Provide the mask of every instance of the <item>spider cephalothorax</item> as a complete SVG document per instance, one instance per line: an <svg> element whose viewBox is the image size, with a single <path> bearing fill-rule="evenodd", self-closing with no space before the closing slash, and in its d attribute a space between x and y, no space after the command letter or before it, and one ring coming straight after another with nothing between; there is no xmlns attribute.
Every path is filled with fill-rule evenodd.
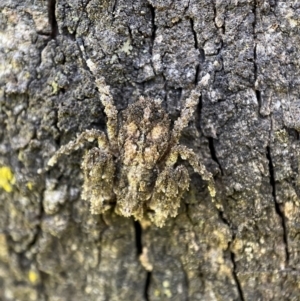
<svg viewBox="0 0 300 301"><path fill-rule="evenodd" d="M94 147L85 154L82 163L84 179L82 198L90 201L92 214L100 214L115 204L115 211L124 216L133 216L139 220L143 219L147 214L157 226L163 226L167 218L176 216L184 192L189 189L190 181L189 173L184 165L176 165L179 156L184 160L188 161L195 171L201 175L204 180L208 181L208 186L211 196L215 195L213 180L212 176L201 162L198 156L190 149L183 145L179 144L180 133L187 125L193 115L200 93L196 87L187 100L179 118L175 122L172 129L168 114L161 108L161 101L148 99L140 97L139 101L130 105L123 111L119 120L110 92L103 79L97 81L97 85L107 118L107 133L96 130L87 130L79 135L76 140L62 147L55 154L50 160L48 164L53 165L61 154L69 154L80 147L86 141L98 141L98 147Z"/></svg>

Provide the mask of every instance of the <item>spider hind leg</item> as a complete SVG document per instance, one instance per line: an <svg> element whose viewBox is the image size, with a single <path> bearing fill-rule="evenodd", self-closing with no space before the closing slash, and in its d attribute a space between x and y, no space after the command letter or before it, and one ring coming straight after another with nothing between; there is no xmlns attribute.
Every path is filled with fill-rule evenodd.
<svg viewBox="0 0 300 301"><path fill-rule="evenodd" d="M110 208L110 201L114 200L114 195L113 191L114 183L115 165L113 157L110 153L105 151L98 148L93 148L85 154L82 164L82 168L84 175L84 181L82 195L83 200L89 200L91 205L91 214L99 214L105 211Z"/></svg>

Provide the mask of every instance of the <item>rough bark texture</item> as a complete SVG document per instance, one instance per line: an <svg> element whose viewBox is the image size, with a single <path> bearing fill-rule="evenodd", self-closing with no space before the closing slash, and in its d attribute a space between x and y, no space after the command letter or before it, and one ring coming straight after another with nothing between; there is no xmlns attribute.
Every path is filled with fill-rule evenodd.
<svg viewBox="0 0 300 301"><path fill-rule="evenodd" d="M299 88L300 5L295 1L255 0L134 0L75 0L25 0L2 0L0 4L0 265L0 300L46 300L50 301L79 300L190 300L299 300L300 199L299 146L300 116ZM105 129L105 116L95 83L98 76L103 76L110 88L119 111L136 101L141 96L164 99L162 104L174 121L178 117L184 101L196 84L206 76L208 82L202 93L194 121L184 133L182 142L203 157L206 166L214 174L217 191L215 203L211 201L204 181L197 175L193 175L193 182L181 205L179 216L168 220L165 227L159 228L116 215L112 211L94 216L89 213L89 204L81 199L82 173L79 166L84 150L78 150L47 171L45 167L55 151L85 129ZM97 73L91 74L86 59L95 63Z"/></svg>

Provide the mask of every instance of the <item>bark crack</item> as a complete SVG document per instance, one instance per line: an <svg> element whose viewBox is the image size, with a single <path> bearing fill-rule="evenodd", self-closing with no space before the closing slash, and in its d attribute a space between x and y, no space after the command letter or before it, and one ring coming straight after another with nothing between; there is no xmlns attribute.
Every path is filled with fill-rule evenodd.
<svg viewBox="0 0 300 301"><path fill-rule="evenodd" d="M151 279L151 277L152 273L148 271L147 273L145 285L144 292L144 297L146 301L149 301L150 300L149 295L149 290Z"/></svg>
<svg viewBox="0 0 300 301"><path fill-rule="evenodd" d="M256 89L258 73L257 60L257 38L256 29L257 17L256 13L257 9L257 0L254 0L253 8L252 13L253 11L253 25L252 23L253 29L253 38L254 42L253 49L253 58L254 78L254 87L258 105L258 110L260 116L260 112L262 105L261 91L257 90Z"/></svg>
<svg viewBox="0 0 300 301"><path fill-rule="evenodd" d="M238 277L237 272L237 267L235 259L235 255L231 250L231 244L235 239L235 233L234 235L233 233L231 242L228 243L228 247L227 250L229 250L230 255L230 259L232 263L233 268L232 269L232 274L236 285L240 300L242 301L246 301L245 300L241 284ZM219 216L223 223L226 224L231 230L231 225L230 223L224 215L222 211L219 211Z"/></svg>
<svg viewBox="0 0 300 301"><path fill-rule="evenodd" d="M195 87L197 85L199 78L200 68L200 64L198 64L196 65L195 76L195 83L194 81Z"/></svg>
<svg viewBox="0 0 300 301"><path fill-rule="evenodd" d="M272 194L275 207L275 210L278 216L280 217L282 225L283 231L283 239L285 246L285 255L286 263L288 266L289 260L288 242L286 225L284 213L283 213L277 200L276 191L276 184L274 172L274 167L271 154L271 150L270 146L267 146L266 151L266 156L268 160L269 164L270 186L271 184L272 190Z"/></svg>
<svg viewBox="0 0 300 301"><path fill-rule="evenodd" d="M209 143L209 147L212 159L216 162L220 170L221 174L222 175L223 175L223 171L220 163L217 157L215 148L214 143L214 139L211 137L207 137Z"/></svg>
<svg viewBox="0 0 300 301"><path fill-rule="evenodd" d="M151 17L151 41L150 46L151 60L151 64L154 74L156 75L155 69L154 67L152 57L153 59L153 54L154 42L156 37L156 33L157 27L155 23L155 7L150 4L149 5Z"/></svg>
<svg viewBox="0 0 300 301"><path fill-rule="evenodd" d="M199 48L200 55L200 59L201 63L204 63L205 61L205 52L203 48Z"/></svg>
<svg viewBox="0 0 300 301"><path fill-rule="evenodd" d="M230 255L233 266L233 277L236 283L237 288L239 295L241 301L245 301L245 300L241 284L240 283L237 273L237 268L235 260L235 255L234 253L230 251ZM230 248L230 242L229 244L229 250Z"/></svg>
<svg viewBox="0 0 300 301"><path fill-rule="evenodd" d="M49 22L51 29L50 37L53 39L55 39L58 34L58 26L55 13L56 4L56 0L48 0L48 16Z"/></svg>
<svg viewBox="0 0 300 301"><path fill-rule="evenodd" d="M198 45L197 34L194 28L194 22L192 18L190 18L190 23L192 32L194 39L194 45L195 49L199 51L199 60L202 64L204 62L205 58L205 54L203 49L199 49ZM195 71L195 85L197 85L198 81L198 79L200 71L200 64L199 62L196 66Z"/></svg>
<svg viewBox="0 0 300 301"><path fill-rule="evenodd" d="M198 45L197 34L194 28L194 22L192 18L190 18L190 22L192 31L194 38L194 45L195 49L198 49Z"/></svg>
<svg viewBox="0 0 300 301"><path fill-rule="evenodd" d="M138 258L142 253L142 229L140 223L138 221L134 221L135 235L136 247L136 251Z"/></svg>
<svg viewBox="0 0 300 301"><path fill-rule="evenodd" d="M114 13L115 12L118 0L115 0L113 5L112 12Z"/></svg>
<svg viewBox="0 0 300 301"><path fill-rule="evenodd" d="M136 221L134 221L135 236L136 246L136 250L137 258L139 258L142 254L143 250L142 237L142 228L140 222ZM144 288L144 297L146 301L149 301L149 290L151 279L152 272L148 271L147 270L146 277Z"/></svg>
<svg viewBox="0 0 300 301"><path fill-rule="evenodd" d="M152 44L153 44L156 37L156 33L157 27L155 23L155 7L149 4L151 15L152 32L151 36Z"/></svg>
<svg viewBox="0 0 300 301"><path fill-rule="evenodd" d="M207 139L211 157L213 161L215 161L218 166L220 170L221 175L223 175L223 170L221 165L218 159L215 148L214 143L214 138L203 135ZM197 123L197 128L200 133L201 131L201 118L203 103L202 95L200 95L199 101L197 109L197 117L199 120Z"/></svg>

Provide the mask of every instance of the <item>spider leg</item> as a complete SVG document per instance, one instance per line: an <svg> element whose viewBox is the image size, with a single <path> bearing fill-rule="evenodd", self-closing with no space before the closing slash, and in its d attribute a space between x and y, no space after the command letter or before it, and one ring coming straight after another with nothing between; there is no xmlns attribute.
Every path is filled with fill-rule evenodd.
<svg viewBox="0 0 300 301"><path fill-rule="evenodd" d="M172 136L174 140L174 144L176 145L178 143L182 130L187 127L189 122L192 118L195 111L195 107L198 105L200 94L201 96L200 88L200 84L198 84L198 86L191 92L190 96L186 99L184 108L181 110L181 114L179 118L175 121L174 126L172 133Z"/></svg>
<svg viewBox="0 0 300 301"><path fill-rule="evenodd" d="M98 144L100 148L107 148L108 146L107 138L103 132L93 129L91 130L87 130L83 132L74 140L63 146L52 156L48 162L48 166L54 166L57 162L58 159L63 155L68 155L72 152L79 149L86 141L88 142L92 142L96 140L97 139L98 140Z"/></svg>
<svg viewBox="0 0 300 301"><path fill-rule="evenodd" d="M195 172L199 174L205 181L208 181L208 186L209 192L212 198L214 198L216 193L215 189L215 185L214 181L213 176L210 172L207 171L206 167L202 164L200 159L194 152L194 151L182 145L177 145L171 149L169 156L167 157L166 164L168 166L173 166L177 161L179 155L183 160L187 160L193 168Z"/></svg>
<svg viewBox="0 0 300 301"><path fill-rule="evenodd" d="M85 155L81 166L84 174L84 181L82 195L82 199L90 201L91 207L90 209L92 214L99 214L105 211L110 208L110 202L114 197L113 188L114 184L115 165L113 155L109 152L95 147L88 151Z"/></svg>
<svg viewBox="0 0 300 301"><path fill-rule="evenodd" d="M207 170L198 157L193 151L185 146L178 145L172 148L166 159L166 163L164 168L157 178L152 196L148 206L153 211L148 214L153 223L160 227L162 227L169 216L175 217L177 214L183 194L189 189L190 179L188 171L185 166L181 165L174 167L178 160L179 155L183 160L187 160L196 172L201 175L204 180L208 181L208 188L212 199L215 195L215 187L213 177L211 173L207 171Z"/></svg>
<svg viewBox="0 0 300 301"><path fill-rule="evenodd" d="M100 94L100 99L104 107L104 111L107 117L107 135L111 146L114 151L118 150L117 149L117 134L118 136L117 129L118 123L117 116L118 112L114 104L113 98L110 92L109 87L105 82L104 77L103 77L96 79L96 85Z"/></svg>
<svg viewBox="0 0 300 301"><path fill-rule="evenodd" d="M175 167L171 166L166 166L163 171L159 174L155 183L154 190L151 199L149 203L149 208L154 211L148 213L150 219L157 227L162 227L169 216L174 217L177 215L180 206L180 202L185 191L189 189L190 178L187 169L182 165Z"/></svg>
<svg viewBox="0 0 300 301"><path fill-rule="evenodd" d="M118 113L114 104L112 95L110 94L109 87L106 83L104 77L98 78L96 75L97 71L96 66L91 59L87 55L83 43L82 39L77 39L77 43L78 43L83 55L83 57L88 67L96 79L95 81L98 91L100 94L100 99L104 107L105 113L108 119L107 122L107 135L111 145L113 151L117 151L117 113Z"/></svg>

